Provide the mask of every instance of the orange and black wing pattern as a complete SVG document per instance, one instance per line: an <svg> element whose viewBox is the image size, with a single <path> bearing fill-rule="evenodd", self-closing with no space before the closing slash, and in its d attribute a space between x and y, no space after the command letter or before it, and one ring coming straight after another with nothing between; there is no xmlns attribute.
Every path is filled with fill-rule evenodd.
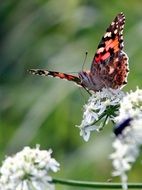
<svg viewBox="0 0 142 190"><path fill-rule="evenodd" d="M123 39L123 30L125 22L125 17L123 13L119 13L115 18L107 29L106 32L102 38L101 42L99 44L91 65L91 74L92 76L100 78L105 85L106 86L115 89L121 87L127 83L127 77L129 69L128 68L128 59L127 55L123 51L124 44Z"/></svg>
<svg viewBox="0 0 142 190"><path fill-rule="evenodd" d="M52 71L41 69L32 69L28 70L28 72L35 75L48 76L54 77L67 80L70 81L72 81L79 85L81 85L81 81L80 81L79 77L72 75L60 72Z"/></svg>
<svg viewBox="0 0 142 190"><path fill-rule="evenodd" d="M92 65L92 67L94 63L95 64L102 62L110 58L117 52L122 50L124 46L123 41L123 30L125 22L125 17L123 13L119 13L121 14L118 14L107 29L99 44L93 60Z"/></svg>

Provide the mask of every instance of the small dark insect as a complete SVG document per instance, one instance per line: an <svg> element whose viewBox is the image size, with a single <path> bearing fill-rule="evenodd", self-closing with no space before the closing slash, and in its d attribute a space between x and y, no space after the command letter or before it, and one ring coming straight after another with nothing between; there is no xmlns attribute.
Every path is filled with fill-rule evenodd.
<svg viewBox="0 0 142 190"><path fill-rule="evenodd" d="M114 134L117 136L121 134L122 134L123 131L126 127L130 126L130 122L132 121L132 118L128 118L122 122L115 127L114 130Z"/></svg>

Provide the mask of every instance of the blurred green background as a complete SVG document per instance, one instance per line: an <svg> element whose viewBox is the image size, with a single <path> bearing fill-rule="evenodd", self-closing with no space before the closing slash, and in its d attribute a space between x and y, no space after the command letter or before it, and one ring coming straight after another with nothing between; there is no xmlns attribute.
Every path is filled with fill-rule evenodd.
<svg viewBox="0 0 142 190"><path fill-rule="evenodd" d="M92 134L90 140L86 143L79 135L79 130L75 125L81 123L84 102L87 100L88 96L84 91L80 92L79 88L70 82L63 81L56 79L29 75L26 69L35 68L43 68L70 73L76 73L81 70L86 51L88 51L88 55L85 67L89 68L97 46L107 27L118 13L122 11L126 17L126 23L124 31L125 50L129 56L130 72L128 79L128 85L123 89L126 91L133 89L135 90L137 86L141 87L142 73L142 1L138 0L118 0L120 1L112 0L107 1L99 0L58 0L31 0L27 1L23 0L18 1L14 0L6 0L0 2L0 96L0 161L7 155L12 154L22 149L26 144L35 147L36 144L40 144L42 149L52 148L54 157L61 163L61 171L54 175L56 177L68 178L82 180L102 181L105 182L110 179L112 170L111 163L108 157L112 150L112 144L113 138L111 125L106 127L102 133ZM134 182L141 180L141 160L139 159L135 165L129 175L129 181ZM57 189L71 189L71 187L57 186ZM119 181L118 177L112 181Z"/></svg>

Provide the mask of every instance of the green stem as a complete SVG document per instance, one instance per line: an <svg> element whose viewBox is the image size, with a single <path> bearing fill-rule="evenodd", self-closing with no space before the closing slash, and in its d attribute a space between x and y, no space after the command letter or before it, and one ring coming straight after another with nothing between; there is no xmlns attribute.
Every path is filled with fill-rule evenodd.
<svg viewBox="0 0 142 190"><path fill-rule="evenodd" d="M85 127L94 125L95 124L100 121L100 120L106 116L107 118L106 119L110 116L114 115L115 111L119 108L119 105L115 105L117 106L111 106L100 115L99 119L90 124L85 126ZM105 120L105 122L106 122L106 121ZM104 122L104 124L105 124L105 123ZM104 126L103 125L103 127L104 127Z"/></svg>
<svg viewBox="0 0 142 190"><path fill-rule="evenodd" d="M97 182L81 181L72 180L56 179L52 179L52 183L65 185L72 186L86 187L92 188L105 189L122 189L122 185L119 183L110 183L112 182L108 183ZM142 183L128 183L128 188L131 189L142 189Z"/></svg>
<svg viewBox="0 0 142 190"><path fill-rule="evenodd" d="M107 120L109 116L107 114L106 116L102 126L99 128L99 131L103 130L103 129L105 126Z"/></svg>
<svg viewBox="0 0 142 190"><path fill-rule="evenodd" d="M95 124L101 120L106 114L104 111L100 116L99 119L90 124L85 126L85 127L94 125Z"/></svg>

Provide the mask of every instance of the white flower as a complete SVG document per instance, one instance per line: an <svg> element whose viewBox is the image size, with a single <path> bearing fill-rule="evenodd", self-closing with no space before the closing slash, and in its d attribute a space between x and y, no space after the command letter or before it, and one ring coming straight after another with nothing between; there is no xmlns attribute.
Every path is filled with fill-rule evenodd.
<svg viewBox="0 0 142 190"><path fill-rule="evenodd" d="M142 90L138 89L134 92L131 91L131 92L125 96L121 102L120 107L120 113L116 120L118 124L114 131L116 135L116 138L113 144L115 151L114 153L110 155L114 169L113 175L116 176L120 176L121 178L123 189L127 189L127 171L131 170L132 165L135 161L139 154L140 148L142 145Z"/></svg>
<svg viewBox="0 0 142 190"><path fill-rule="evenodd" d="M57 172L59 169L59 163L53 158L51 158L51 154L52 152L51 150L45 151L47 150L40 150L38 145L35 149L31 149L30 147L26 147L20 152L11 157L8 157L4 160L2 165L0 169L0 189L7 190L29 190L33 189L36 190L51 189L49 190L54 189L54 185L51 184L52 179L49 175L49 171Z"/></svg>
<svg viewBox="0 0 142 190"><path fill-rule="evenodd" d="M133 118L138 116L141 117L142 115L142 90L137 88L138 89L134 92L132 91L125 96L122 101L121 104L119 111L120 113L118 117L116 119L117 123L122 121L126 119L127 118L131 118L129 117Z"/></svg>
<svg viewBox="0 0 142 190"><path fill-rule="evenodd" d="M99 131L102 127L101 128L102 123L98 126L97 127L96 122L100 120L100 117L107 120L105 120L105 124L107 123L108 119L113 120L114 120L114 115L115 115L117 110L117 106L119 106L120 100L124 97L124 93L118 89L117 90L104 88L102 90L95 93L89 98L88 102L84 107L83 119L81 125L76 127L79 127L80 131L80 135L83 136L84 140L87 141L89 140L91 130L92 131ZM113 107L114 111L112 114L109 115L106 113L110 107L111 111Z"/></svg>

